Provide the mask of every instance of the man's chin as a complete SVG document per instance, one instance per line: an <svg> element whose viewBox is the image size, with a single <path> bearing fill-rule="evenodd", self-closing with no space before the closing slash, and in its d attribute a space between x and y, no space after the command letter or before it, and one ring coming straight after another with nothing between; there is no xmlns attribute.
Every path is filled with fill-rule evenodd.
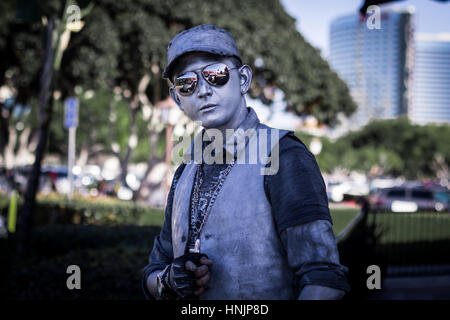
<svg viewBox="0 0 450 320"><path fill-rule="evenodd" d="M201 117L200 121L203 128L204 127L206 129L210 129L223 127L226 123L223 119L220 119L220 117L210 115L212 116Z"/></svg>

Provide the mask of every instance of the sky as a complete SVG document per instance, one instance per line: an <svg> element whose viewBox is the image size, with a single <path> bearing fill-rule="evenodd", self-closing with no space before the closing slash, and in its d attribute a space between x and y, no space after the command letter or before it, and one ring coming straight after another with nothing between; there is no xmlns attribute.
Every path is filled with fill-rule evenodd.
<svg viewBox="0 0 450 320"><path fill-rule="evenodd" d="M327 58L329 51L329 27L332 20L340 16L352 13L357 13L363 1L361 0L292 0L281 0L287 12L297 20L297 28L309 43L321 50L323 56ZM405 1L397 1L387 5L389 7L393 6L406 7L412 5L416 8L415 15L415 28L417 33L450 33L450 2L444 3L431 0L407 0ZM387 6L383 4L382 8Z"/></svg>

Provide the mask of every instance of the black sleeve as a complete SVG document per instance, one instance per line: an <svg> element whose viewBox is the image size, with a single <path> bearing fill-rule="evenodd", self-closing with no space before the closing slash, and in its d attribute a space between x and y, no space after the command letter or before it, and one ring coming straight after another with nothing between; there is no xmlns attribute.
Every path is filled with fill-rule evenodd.
<svg viewBox="0 0 450 320"><path fill-rule="evenodd" d="M313 154L307 148L301 140L295 136L293 132L290 132L279 141L279 169L276 175L266 175L264 179L264 186L267 197L272 207L272 211L279 234L287 228L321 219L332 222L328 206L328 201L325 184L318 165Z"/></svg>
<svg viewBox="0 0 450 320"><path fill-rule="evenodd" d="M172 234L171 223L173 199L176 185L184 169L185 164L181 164L177 169L174 175L169 193L165 210L165 216L163 225L160 234L155 237L153 248L149 257L149 263L143 268L142 287L144 294L147 299L153 299L147 287L147 279L149 275L155 271L164 269L168 264L172 263L173 258L172 239Z"/></svg>

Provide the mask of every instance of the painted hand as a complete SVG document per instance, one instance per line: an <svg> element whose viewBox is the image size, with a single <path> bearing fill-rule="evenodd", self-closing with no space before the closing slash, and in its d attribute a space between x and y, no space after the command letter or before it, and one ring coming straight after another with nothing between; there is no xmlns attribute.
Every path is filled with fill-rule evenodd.
<svg viewBox="0 0 450 320"><path fill-rule="evenodd" d="M204 292L207 285L210 279L210 275L209 268L213 263L213 261L209 259L205 256L204 256L199 259L200 265L197 265L188 259L185 264L186 269L193 272L196 280L195 281L196 286L198 289L194 291L194 295L199 296Z"/></svg>
<svg viewBox="0 0 450 320"><path fill-rule="evenodd" d="M197 296L203 292L203 290L199 292L199 289L203 288L202 285L206 284L209 279L209 273L208 266L212 264L212 262L205 254L195 253L188 253L175 259L171 266L169 274L169 283L172 290L182 299L189 299L199 297Z"/></svg>

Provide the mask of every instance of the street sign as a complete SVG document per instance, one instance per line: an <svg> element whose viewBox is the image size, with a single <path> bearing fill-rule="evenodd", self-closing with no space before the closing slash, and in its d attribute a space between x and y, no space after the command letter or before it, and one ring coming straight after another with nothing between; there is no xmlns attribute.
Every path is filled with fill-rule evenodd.
<svg viewBox="0 0 450 320"><path fill-rule="evenodd" d="M75 97L70 97L65 100L65 112L64 125L66 129L75 128L77 127L78 121L78 99Z"/></svg>
<svg viewBox="0 0 450 320"><path fill-rule="evenodd" d="M70 187L69 194L69 199L73 199L74 185L73 169L75 158L75 149L76 133L76 129L78 122L78 99L75 97L70 97L65 100L65 113L64 124L65 128L69 129L69 137L68 160L68 175Z"/></svg>

